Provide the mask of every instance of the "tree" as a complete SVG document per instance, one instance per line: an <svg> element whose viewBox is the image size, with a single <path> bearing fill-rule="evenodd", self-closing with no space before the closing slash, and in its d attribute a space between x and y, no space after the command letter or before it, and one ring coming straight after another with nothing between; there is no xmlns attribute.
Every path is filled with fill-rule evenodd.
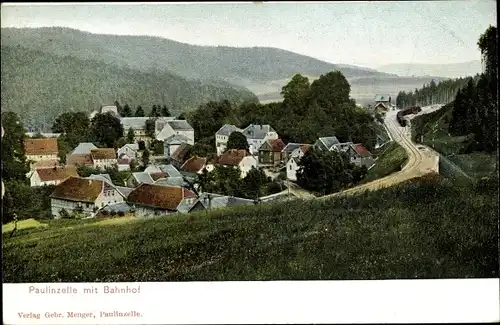
<svg viewBox="0 0 500 325"><path fill-rule="evenodd" d="M138 150L141 151L146 149L146 146L144 141L141 140L137 142L138 144Z"/></svg>
<svg viewBox="0 0 500 325"><path fill-rule="evenodd" d="M110 148L116 147L116 143L118 139L122 137L124 133L123 126L118 118L109 113L103 114L98 114L92 119L91 124L90 130L91 134L91 139L95 142L100 144L105 147Z"/></svg>
<svg viewBox="0 0 500 325"><path fill-rule="evenodd" d="M153 151L154 155L163 155L164 153L164 142L159 140L156 140L156 139L151 142L151 150Z"/></svg>
<svg viewBox="0 0 500 325"><path fill-rule="evenodd" d="M134 131L132 127L130 127L127 133L127 139L128 143L132 144L134 143L135 135Z"/></svg>
<svg viewBox="0 0 500 325"><path fill-rule="evenodd" d="M61 133L60 139L64 141L68 148L73 148L77 146L80 142L88 142L90 139L90 122L89 118L86 113L82 112L67 112L58 116L52 126L52 131L56 133ZM65 153L60 150L59 155L65 157Z"/></svg>
<svg viewBox="0 0 500 325"><path fill-rule="evenodd" d="M243 149L247 150L249 149L249 145L246 136L242 133L237 131L233 131L229 136L227 143L227 150L234 149Z"/></svg>
<svg viewBox="0 0 500 325"><path fill-rule="evenodd" d="M170 111L166 105L163 105L162 109L161 110L161 116L168 117L170 117L171 116Z"/></svg>
<svg viewBox="0 0 500 325"><path fill-rule="evenodd" d="M151 119L146 120L145 125L145 135L151 138L154 138L155 136L155 124L156 120L153 118L149 118Z"/></svg>
<svg viewBox="0 0 500 325"><path fill-rule="evenodd" d="M341 104L350 102L349 96L350 92L350 86L345 77L340 71L333 71L321 76L311 84L311 98L316 100L320 107L322 107L329 114L335 114L335 108Z"/></svg>
<svg viewBox="0 0 500 325"><path fill-rule="evenodd" d="M149 116L152 117L159 117L160 115L160 108L156 106L158 105L154 105L153 104L152 109Z"/></svg>
<svg viewBox="0 0 500 325"><path fill-rule="evenodd" d="M301 115L305 115L305 107L310 91L310 83L308 78L303 76L299 74L295 74L292 78L282 89L281 94L284 97L283 104L289 108L291 112Z"/></svg>
<svg viewBox="0 0 500 325"><path fill-rule="evenodd" d="M150 161L150 154L149 150L145 149L142 154L142 162L144 167L148 166Z"/></svg>
<svg viewBox="0 0 500 325"><path fill-rule="evenodd" d="M121 105L118 100L115 100L114 104L117 108L117 111L120 116L124 116L122 115L123 113L123 109Z"/></svg>
<svg viewBox="0 0 500 325"><path fill-rule="evenodd" d="M352 183L352 171L354 167L343 154L335 151L323 151L310 148L299 162L299 170L297 173L297 183L304 188L321 193L324 195L339 191L344 187Z"/></svg>
<svg viewBox="0 0 500 325"><path fill-rule="evenodd" d="M122 112L121 116L124 117L132 117L132 111L129 105L126 103L123 108L122 111Z"/></svg>
<svg viewBox="0 0 500 325"><path fill-rule="evenodd" d="M177 118L179 120L184 120L188 119L186 117L187 114L184 112L180 114Z"/></svg>
<svg viewBox="0 0 500 325"><path fill-rule="evenodd" d="M258 168L252 167L243 180L243 189L245 197L254 199L260 197L262 194L264 186L269 183L268 178L265 174L263 170Z"/></svg>
<svg viewBox="0 0 500 325"><path fill-rule="evenodd" d="M8 112L1 112L2 127L4 128L4 135L1 139L2 179L5 182L11 180L15 180L26 181L26 174L29 170L26 158L24 146L25 132L21 121L16 113L7 111Z"/></svg>
<svg viewBox="0 0 500 325"><path fill-rule="evenodd" d="M142 110L142 106L139 105L136 110L135 115L135 117L144 117L145 114L143 108Z"/></svg>
<svg viewBox="0 0 500 325"><path fill-rule="evenodd" d="M128 142L127 138L125 137L121 137L117 140L116 145L117 146L115 147L120 148L127 144Z"/></svg>

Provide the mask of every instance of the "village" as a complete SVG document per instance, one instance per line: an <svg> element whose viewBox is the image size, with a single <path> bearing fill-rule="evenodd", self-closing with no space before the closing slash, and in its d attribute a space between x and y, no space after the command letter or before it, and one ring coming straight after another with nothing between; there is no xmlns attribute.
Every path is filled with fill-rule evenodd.
<svg viewBox="0 0 500 325"><path fill-rule="evenodd" d="M222 125L215 135L215 146L212 157L189 156L190 149L195 143L194 129L186 120L169 117L155 117L154 137L147 136L147 122L151 117L120 117L116 106L110 105L90 113L90 119L97 114L110 114L119 119L125 132L133 129L134 141L119 148L99 148L92 143L80 143L67 154L65 164L59 160L58 133L42 133L40 138L32 138L36 134L28 132L24 144L25 154L30 166L30 172L26 175L29 179L31 187L51 185L56 187L50 197L52 218L118 216L132 215L142 217L181 213L240 205L252 205L271 201L301 198L301 191L295 191L298 171L301 159L312 146L318 150L335 151L347 154L352 164L370 169L376 164L376 160L362 143L340 142L335 135L320 137L313 143L285 143L272 126L251 124L243 129L228 124ZM252 199L203 191L196 179L201 175L213 172L216 166L232 167L237 170L242 180L254 169L262 170L269 180L278 182L281 186L274 193ZM150 156L141 171L135 171L133 167L144 163L142 159L144 149L154 140L163 142L163 155ZM388 95L377 95L373 113L380 114L394 108ZM247 149L236 149L227 147L230 136L235 132L243 134L248 144ZM130 176L121 184L116 184L104 170L112 168L121 171L130 171ZM83 166L99 172L83 178L77 171ZM382 144L377 138L377 147Z"/></svg>

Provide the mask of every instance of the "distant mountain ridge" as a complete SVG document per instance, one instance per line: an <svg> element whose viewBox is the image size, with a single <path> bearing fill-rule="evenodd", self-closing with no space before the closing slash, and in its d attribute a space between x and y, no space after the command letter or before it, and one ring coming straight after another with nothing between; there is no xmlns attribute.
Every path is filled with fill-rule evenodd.
<svg viewBox="0 0 500 325"><path fill-rule="evenodd" d="M482 72L481 60L474 60L460 63L440 64L419 64L409 63L384 65L377 68L380 71L395 74L403 77L408 76L435 76L437 75L442 77L453 78L472 76Z"/></svg>
<svg viewBox="0 0 500 325"><path fill-rule="evenodd" d="M250 47L204 46L192 45L158 37L148 36L125 36L94 34L74 29L58 27L48 27L44 28L1 28L1 44L12 46L21 45L33 50L38 50L55 55L64 56L68 55L83 59L96 59L121 66L126 66L143 71L154 70L169 71L185 78L202 80L211 79L221 79L232 83L243 84L248 80L254 81L268 81L289 78L297 73L317 76L333 70L340 70L346 77L367 76L387 76L388 74L369 69L345 65L336 65L303 55L280 49L265 47Z"/></svg>
<svg viewBox="0 0 500 325"><path fill-rule="evenodd" d="M148 115L153 105L166 103L172 114L179 114L185 110L191 110L206 102L226 99L233 103L238 104L248 101L258 101L257 97L248 90L232 86L221 81L216 85L190 80L165 72L147 72L105 63L98 60L81 59L70 56L58 56L35 50L30 50L20 46L7 46L1 45L1 100L2 110L9 110L18 113L26 125L36 128L42 127L46 131L55 117L63 112L72 110L91 111L97 109L102 105L111 104L118 99L122 104L127 103L134 110L140 104Z"/></svg>

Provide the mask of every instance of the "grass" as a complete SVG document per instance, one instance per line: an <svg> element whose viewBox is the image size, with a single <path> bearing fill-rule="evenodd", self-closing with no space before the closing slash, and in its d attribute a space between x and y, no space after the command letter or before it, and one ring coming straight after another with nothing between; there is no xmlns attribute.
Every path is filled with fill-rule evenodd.
<svg viewBox="0 0 500 325"><path fill-rule="evenodd" d="M22 220L17 222L17 230L19 230L35 228L47 226L47 224L46 224L34 219L29 219L25 220ZM7 232L11 232L14 228L14 222L12 222L2 225L2 234L6 233Z"/></svg>
<svg viewBox="0 0 500 325"><path fill-rule="evenodd" d="M401 166L407 161L408 157L404 148L395 142L391 142L374 151L374 155L379 158L375 161L375 166L370 169L362 183L366 183L372 181L376 179L381 178L398 171L401 170Z"/></svg>
<svg viewBox="0 0 500 325"><path fill-rule="evenodd" d="M210 211L187 215L179 215L104 226L98 226L99 222L67 222L60 225L54 221L47 227L3 240L3 264L4 282L169 281L250 280L316 280L493 277L498 277L498 225L497 208L498 180L477 184L472 187L459 187L435 175L402 184L392 188L329 201L297 201Z"/></svg>
<svg viewBox="0 0 500 325"><path fill-rule="evenodd" d="M446 157L463 171L467 175L476 180L485 177L490 177L497 174L496 165L498 160L497 153L474 152L465 154L461 153L467 146L470 136L453 136L448 133L449 121L451 120L452 104L448 104L439 110L432 113L419 116L413 119L412 124L412 134L415 141L420 142L432 148Z"/></svg>

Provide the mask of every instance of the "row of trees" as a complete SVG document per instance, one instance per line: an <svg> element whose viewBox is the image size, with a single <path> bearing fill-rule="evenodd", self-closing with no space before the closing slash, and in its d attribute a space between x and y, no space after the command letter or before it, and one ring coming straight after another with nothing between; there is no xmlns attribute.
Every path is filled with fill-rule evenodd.
<svg viewBox="0 0 500 325"><path fill-rule="evenodd" d="M497 49L497 31L496 27L490 26L477 42L482 54L486 71L479 76L477 82L470 77L466 86L457 92L453 105L451 120L449 126L449 132L453 135L474 135L469 150L489 151L490 152L497 150L497 135L498 131L497 122L498 117L497 94L497 65L496 61Z"/></svg>
<svg viewBox="0 0 500 325"><path fill-rule="evenodd" d="M141 105L137 106L134 113L128 104L126 103L122 106L119 101L115 101L114 103L120 116L125 117L144 117L147 115ZM167 117L171 116L170 109L165 105L153 105L147 116L152 117Z"/></svg>
<svg viewBox="0 0 500 325"><path fill-rule="evenodd" d="M459 78L457 79L451 79L442 81L437 84L433 79L428 85L424 84L422 88L408 93L403 91L399 92L396 101L396 106L402 109L414 106L426 106L436 104L445 104L453 101L458 91L462 88L467 85L469 78ZM478 74L473 79L478 80L479 76Z"/></svg>

